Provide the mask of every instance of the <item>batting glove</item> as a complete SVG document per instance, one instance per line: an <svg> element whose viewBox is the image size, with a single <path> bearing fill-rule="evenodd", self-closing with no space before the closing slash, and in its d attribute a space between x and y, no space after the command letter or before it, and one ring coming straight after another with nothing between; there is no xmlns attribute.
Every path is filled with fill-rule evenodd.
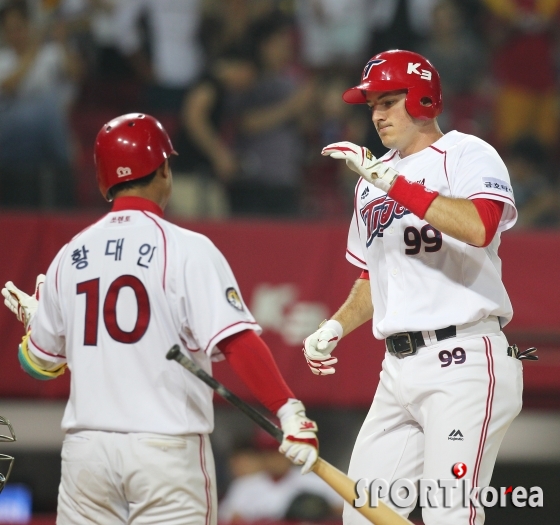
<svg viewBox="0 0 560 525"><path fill-rule="evenodd" d="M342 337L343 333L343 329L340 323L334 320L330 320L321 324L320 328L304 340L303 352L309 367L313 374L318 375L330 375L335 373L335 369L332 365L336 364L338 360L331 355L338 342Z"/></svg>
<svg viewBox="0 0 560 525"><path fill-rule="evenodd" d="M300 401L295 399L290 399L278 410L277 415L280 420L283 433L283 440L279 449L280 452L297 465L303 465L301 472L303 474L310 472L318 457L318 440L316 435L318 428L315 422L306 417L304 404Z"/></svg>
<svg viewBox="0 0 560 525"><path fill-rule="evenodd" d="M16 315L17 319L23 323L26 331L27 331L32 318L38 307L38 302L45 279L45 275L41 274L37 276L35 290L31 296L18 289L11 281L7 282L2 290L2 294L4 297L4 304Z"/></svg>
<svg viewBox="0 0 560 525"><path fill-rule="evenodd" d="M385 192L389 191L394 181L399 174L396 170L390 167L385 163L377 159L373 155L368 148L359 146L350 142L345 142L332 143L324 148L321 153L324 156L330 156L336 159L344 159L348 167L366 180Z"/></svg>

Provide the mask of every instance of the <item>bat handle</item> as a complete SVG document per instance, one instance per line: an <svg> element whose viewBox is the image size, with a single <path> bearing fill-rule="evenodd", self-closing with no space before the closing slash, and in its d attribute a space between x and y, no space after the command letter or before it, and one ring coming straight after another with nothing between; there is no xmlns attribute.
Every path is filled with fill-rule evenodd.
<svg viewBox="0 0 560 525"><path fill-rule="evenodd" d="M177 357L181 354L179 345L176 344L171 347L171 349L167 352L166 357L169 360L177 360Z"/></svg>

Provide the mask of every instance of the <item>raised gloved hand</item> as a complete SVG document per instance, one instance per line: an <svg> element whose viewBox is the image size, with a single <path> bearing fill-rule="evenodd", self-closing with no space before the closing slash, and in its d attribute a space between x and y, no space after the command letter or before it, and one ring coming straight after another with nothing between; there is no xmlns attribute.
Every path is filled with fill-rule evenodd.
<svg viewBox="0 0 560 525"><path fill-rule="evenodd" d="M324 156L330 156L336 159L344 159L348 167L381 190L388 192L399 173L385 163L377 159L373 155L368 148L359 146L350 142L344 141L328 145L320 152Z"/></svg>
<svg viewBox="0 0 560 525"><path fill-rule="evenodd" d="M318 330L309 336L304 341L303 353L313 374L318 375L330 375L336 373L333 365L337 363L337 358L330 355L343 335L343 329L340 323L334 320L330 320L321 324Z"/></svg>
<svg viewBox="0 0 560 525"><path fill-rule="evenodd" d="M300 401L295 399L290 399L278 410L277 415L280 420L283 433L283 440L278 450L296 465L303 465L301 472L303 474L308 473L318 458L318 440L316 435L318 428L315 422L306 417L304 404Z"/></svg>
<svg viewBox="0 0 560 525"><path fill-rule="evenodd" d="M18 289L11 281L7 282L2 290L5 305L9 308L24 325L26 331L27 331L31 320L38 307L38 302L43 284L45 280L45 275L41 274L37 276L35 290L31 296Z"/></svg>

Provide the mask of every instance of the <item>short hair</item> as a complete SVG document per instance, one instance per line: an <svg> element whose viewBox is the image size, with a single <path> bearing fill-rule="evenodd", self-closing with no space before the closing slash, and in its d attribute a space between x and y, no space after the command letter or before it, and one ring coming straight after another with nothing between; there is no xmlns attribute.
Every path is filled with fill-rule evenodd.
<svg viewBox="0 0 560 525"><path fill-rule="evenodd" d="M107 193L107 199L112 200L117 197L117 195L123 191L135 188L145 187L149 185L154 179L157 173L161 166L153 172L141 178L129 181L122 182L115 185L110 188Z"/></svg>

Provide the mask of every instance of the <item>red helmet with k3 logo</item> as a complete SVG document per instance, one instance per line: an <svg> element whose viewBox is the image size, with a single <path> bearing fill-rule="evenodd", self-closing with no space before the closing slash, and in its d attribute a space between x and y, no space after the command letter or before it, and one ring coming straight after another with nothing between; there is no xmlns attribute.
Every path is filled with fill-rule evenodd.
<svg viewBox="0 0 560 525"><path fill-rule="evenodd" d="M352 104L360 104L367 103L366 92L370 91L383 92L401 90L407 90L405 105L408 112L412 117L425 120L437 117L443 111L443 105L440 78L436 69L426 58L414 52L403 50L391 50L377 54L368 61L363 71L360 84L347 90L343 95L343 101Z"/></svg>

